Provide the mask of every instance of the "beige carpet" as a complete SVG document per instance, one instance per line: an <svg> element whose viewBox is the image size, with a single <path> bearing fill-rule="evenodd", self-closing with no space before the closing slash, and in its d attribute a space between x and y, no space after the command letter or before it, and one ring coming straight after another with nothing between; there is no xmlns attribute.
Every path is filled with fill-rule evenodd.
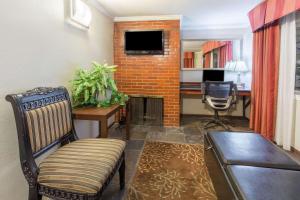
<svg viewBox="0 0 300 200"><path fill-rule="evenodd" d="M136 173L128 189L127 200L157 200L161 199L170 200L212 200L217 199L204 161L203 149L203 145L179 144L156 142L146 142L145 146L138 164Z"/></svg>

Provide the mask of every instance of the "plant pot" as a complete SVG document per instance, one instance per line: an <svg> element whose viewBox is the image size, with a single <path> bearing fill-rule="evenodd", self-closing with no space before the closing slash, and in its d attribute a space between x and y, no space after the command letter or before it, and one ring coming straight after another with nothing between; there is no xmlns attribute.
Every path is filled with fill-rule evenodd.
<svg viewBox="0 0 300 200"><path fill-rule="evenodd" d="M96 95L98 96L98 100L101 101L110 100L112 95L112 91L107 89L106 92L106 96L105 96L101 94Z"/></svg>

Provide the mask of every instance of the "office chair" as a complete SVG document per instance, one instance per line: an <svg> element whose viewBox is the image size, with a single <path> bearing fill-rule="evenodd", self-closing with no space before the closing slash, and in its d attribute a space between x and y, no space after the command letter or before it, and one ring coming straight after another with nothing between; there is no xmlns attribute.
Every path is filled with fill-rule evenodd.
<svg viewBox="0 0 300 200"><path fill-rule="evenodd" d="M231 129L220 119L219 115L219 111L229 111L232 106L232 105L236 104L237 98L237 90L236 83L235 85L232 81L226 82L219 82L207 81L202 84L202 89L203 93L202 102L205 103L214 110L214 119L213 119L207 123L204 127L206 129L211 128L218 125L223 127L226 131Z"/></svg>

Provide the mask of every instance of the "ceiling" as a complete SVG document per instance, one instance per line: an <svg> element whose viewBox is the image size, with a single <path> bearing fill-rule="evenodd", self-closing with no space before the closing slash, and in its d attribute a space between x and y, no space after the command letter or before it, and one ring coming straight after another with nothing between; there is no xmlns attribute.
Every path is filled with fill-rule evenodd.
<svg viewBox="0 0 300 200"><path fill-rule="evenodd" d="M249 20L246 14L262 0L98 0L99 2L112 16L117 17L144 16L171 15L182 15L182 29L199 29L222 28L236 28L249 26Z"/></svg>

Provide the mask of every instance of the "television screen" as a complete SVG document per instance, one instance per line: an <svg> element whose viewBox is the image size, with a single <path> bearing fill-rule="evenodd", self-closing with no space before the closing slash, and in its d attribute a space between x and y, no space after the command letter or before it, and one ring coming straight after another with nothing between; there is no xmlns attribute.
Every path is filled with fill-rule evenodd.
<svg viewBox="0 0 300 200"><path fill-rule="evenodd" d="M163 31L129 31L125 32L125 50L126 54L130 54L139 55L139 54L144 55L150 54L153 55L157 55L164 54L164 38Z"/></svg>
<svg viewBox="0 0 300 200"><path fill-rule="evenodd" d="M203 70L203 82L208 81L224 81L224 70Z"/></svg>

